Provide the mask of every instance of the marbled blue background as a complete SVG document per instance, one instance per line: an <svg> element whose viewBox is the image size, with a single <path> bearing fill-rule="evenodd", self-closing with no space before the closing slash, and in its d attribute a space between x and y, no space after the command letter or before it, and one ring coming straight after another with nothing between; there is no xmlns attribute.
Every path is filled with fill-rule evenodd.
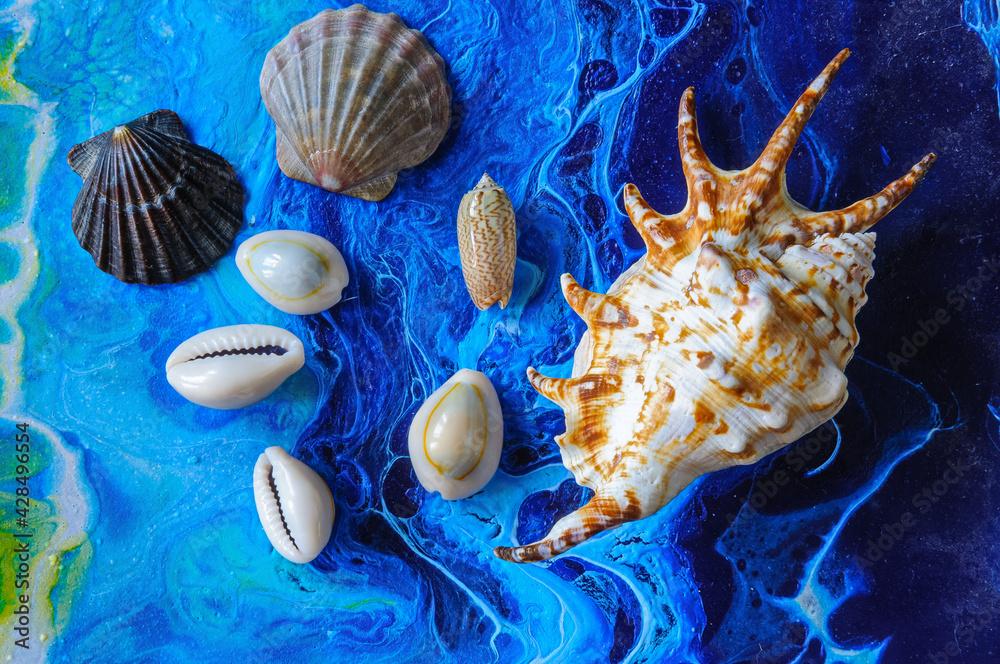
<svg viewBox="0 0 1000 664"><path fill-rule="evenodd" d="M23 38L0 111L5 184L0 205L5 413L32 421L47 465L35 484L49 494L50 557L37 557L39 577L51 579L51 629L30 655L58 662L414 661L989 662L1000 656L1000 524L997 278L1000 256L996 63L1000 53L997 0L610 2L372 1L424 32L448 64L454 95L454 124L434 158L402 174L396 191L379 205L337 196L285 178L275 166L273 126L260 101L257 80L266 50L327 2L25 1L6 9L0 23L6 55ZM720 167L745 167L812 76L845 45L854 52L793 156L788 181L793 195L814 209L841 206L877 190L931 149L941 157L926 182L878 227L876 276L860 319L861 347L849 370L851 399L834 423L754 466L721 472L697 482L658 515L598 537L550 564L515 566L493 558L492 546L533 539L585 498L561 465L552 437L562 429L561 412L527 386L525 366L565 376L581 327L561 300L557 276L569 270L588 288L602 290L640 254L640 242L621 211L621 187L633 181L661 212L678 210L685 198L675 140L677 102L684 87L695 85L704 144ZM253 295L228 255L211 271L176 287L125 286L95 269L70 232L69 213L80 183L64 161L72 144L161 106L178 111L195 139L231 160L247 189L246 224L237 241L259 231L288 227L322 233L341 248L352 275L344 301L324 316L284 316ZM446 503L417 486L405 453L408 422L423 398L460 366L484 370L500 392L507 426L501 469L486 490L463 502ZM201 329L240 321L284 325L307 342L307 366L266 402L238 412L212 412L187 403L166 385L161 367L175 344ZM250 470L260 450L277 443L318 469L334 489L338 513L331 544L312 566L293 566L271 550L254 514ZM506 187L518 212L519 254L514 297L507 310L475 311L463 289L454 230L456 203L485 170ZM929 324L941 308L949 322Z"/></svg>

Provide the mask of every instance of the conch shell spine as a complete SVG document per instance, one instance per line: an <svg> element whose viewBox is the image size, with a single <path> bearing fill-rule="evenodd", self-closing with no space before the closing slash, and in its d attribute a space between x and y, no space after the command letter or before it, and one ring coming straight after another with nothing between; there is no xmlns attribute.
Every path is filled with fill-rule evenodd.
<svg viewBox="0 0 1000 664"><path fill-rule="evenodd" d="M563 407L567 432L557 437L563 461L580 484L595 490L590 502L556 522L547 536L537 542L493 550L500 559L517 562L540 561L559 554L599 532L655 513L699 475L727 466L752 463L804 435L836 414L847 398L845 368L859 339L853 320L866 299L863 289L872 275L874 234L864 232L901 202L926 173L936 156L931 153L878 193L838 211L812 212L790 199L785 184L785 168L798 137L849 52L841 51L799 98L755 162L743 171L723 171L712 164L703 150L696 128L693 89L685 90L679 106L678 141L689 198L682 212L670 216L654 212L631 183L623 188L626 213L646 244L647 253L616 280L605 296L584 290L567 274L561 278L566 301L588 324L576 352L571 379L548 378L529 367L528 379L538 392Z"/></svg>

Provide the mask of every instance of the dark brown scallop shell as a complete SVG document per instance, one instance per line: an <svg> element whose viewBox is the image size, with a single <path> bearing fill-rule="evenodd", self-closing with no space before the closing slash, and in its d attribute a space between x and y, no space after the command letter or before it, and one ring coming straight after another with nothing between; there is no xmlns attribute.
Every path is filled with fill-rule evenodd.
<svg viewBox="0 0 1000 664"><path fill-rule="evenodd" d="M244 192L231 165L217 154L190 141L176 112L160 109L72 147L67 162L85 181L73 207L72 228L81 246L90 253L98 267L126 283L162 284L180 281L205 270L228 251L242 223Z"/></svg>

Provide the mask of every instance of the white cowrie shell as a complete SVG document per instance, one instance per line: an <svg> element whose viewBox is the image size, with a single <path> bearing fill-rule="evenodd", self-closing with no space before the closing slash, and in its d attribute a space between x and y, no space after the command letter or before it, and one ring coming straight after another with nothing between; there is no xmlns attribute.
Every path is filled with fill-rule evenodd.
<svg viewBox="0 0 1000 664"><path fill-rule="evenodd" d="M330 489L321 477L307 465L289 455L281 447L273 446L266 449L259 457L254 467L253 486L256 507L260 521L269 540L277 552L291 562L302 564L312 561L325 547L331 535L335 509Z"/></svg>
<svg viewBox="0 0 1000 664"><path fill-rule="evenodd" d="M288 230L277 230L256 234L240 244L236 256L237 267L250 286L271 305L286 313L305 315L324 311L340 301L342 292L349 280L346 264L339 250L325 238L308 232Z"/></svg>
<svg viewBox="0 0 1000 664"><path fill-rule="evenodd" d="M495 390L488 378L480 372L464 369L456 373L430 396L417 412L409 428L408 445L411 460L418 479L425 490L440 492L444 499L453 500L467 497L482 489L494 475L498 466L503 440L503 425L501 407Z"/></svg>
<svg viewBox="0 0 1000 664"><path fill-rule="evenodd" d="M274 326L244 324L211 329L195 335L178 346L168 358L166 365L167 378L172 387L185 398L202 406L219 409L236 409L252 404L268 396L286 379L304 365L304 350L302 342L292 333Z"/></svg>

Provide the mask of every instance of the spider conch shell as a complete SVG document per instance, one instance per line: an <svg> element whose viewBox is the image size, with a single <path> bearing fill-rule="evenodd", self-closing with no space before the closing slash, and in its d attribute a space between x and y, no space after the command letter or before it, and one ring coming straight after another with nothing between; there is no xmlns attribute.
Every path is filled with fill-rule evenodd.
<svg viewBox="0 0 1000 664"><path fill-rule="evenodd" d="M505 191L485 172L475 188L464 195L459 208L457 223L458 238L463 275L469 294L477 308L484 311L498 301L502 310L509 301L512 289L516 259L516 229L515 214L510 200Z"/></svg>
<svg viewBox="0 0 1000 664"><path fill-rule="evenodd" d="M864 232L906 198L936 157L930 153L904 175L877 194L837 211L812 212L790 199L785 186L785 168L798 137L849 51L840 52L799 98L755 162L743 171L722 171L709 161L698 138L692 88L685 91L680 102L678 139L689 199L683 211L670 216L654 212L630 183L623 192L626 209L648 252L619 277L605 296L584 290L568 274L561 277L565 300L589 325L576 351L571 379L548 378L529 368L529 380L538 391L564 408L567 432L557 437L564 463L580 484L595 490L590 502L556 522L547 536L535 543L494 549L501 559L520 562L548 559L602 531L654 514L699 475L736 464L750 464L799 438L835 415L847 399L845 369L859 340L853 320L866 299L864 288L871 276L875 235Z"/></svg>
<svg viewBox="0 0 1000 664"><path fill-rule="evenodd" d="M399 171L422 163L437 149L450 124L450 94L443 61L419 31L408 28L396 14L375 13L357 3L343 10L325 10L295 27L267 53L260 77L260 90L265 105L276 126L276 158L286 176L368 201L382 200L393 188Z"/></svg>

